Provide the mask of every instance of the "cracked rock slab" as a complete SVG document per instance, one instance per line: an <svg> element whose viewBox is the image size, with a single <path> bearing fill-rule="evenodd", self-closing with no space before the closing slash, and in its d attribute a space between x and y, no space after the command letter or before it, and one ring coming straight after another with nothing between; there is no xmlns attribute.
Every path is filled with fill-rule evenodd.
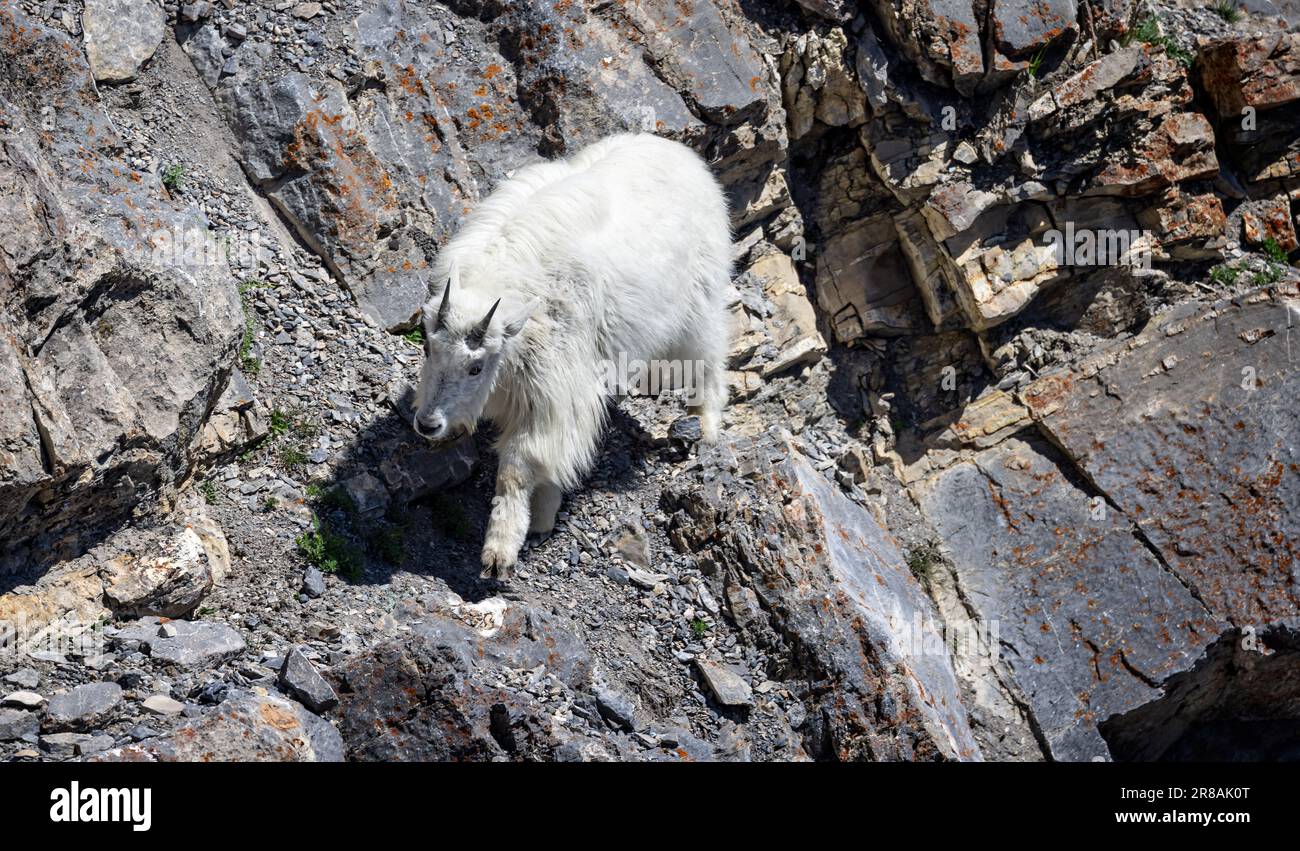
<svg viewBox="0 0 1300 851"><path fill-rule="evenodd" d="M1190 668L1207 641L1219 633L1221 625L1134 535L1129 519L1097 499L1062 467L1063 461L1046 442L1013 437L914 486L921 506L951 554L962 596L1001 649L1001 662L1026 697L1032 720L1053 759L1086 761L1109 753L1095 726L1112 714L1126 711L1159 696L1157 684L1171 674Z"/></svg>
<svg viewBox="0 0 1300 851"><path fill-rule="evenodd" d="M1295 353L1300 307L1293 285L1289 292L1258 291L1209 308L1190 304L1171 312L1121 350L1103 350L1072 371L1045 376L1028 388L1023 397L1035 418L1096 486L1140 527L1172 571L1218 616L1239 625L1268 622L1293 615L1300 601L1295 585L1300 571L1300 422L1294 402L1300 393L1300 372Z"/></svg>

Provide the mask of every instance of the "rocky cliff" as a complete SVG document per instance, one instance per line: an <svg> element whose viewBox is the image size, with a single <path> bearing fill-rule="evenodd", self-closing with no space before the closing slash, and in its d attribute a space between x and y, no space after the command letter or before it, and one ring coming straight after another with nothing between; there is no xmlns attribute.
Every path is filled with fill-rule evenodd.
<svg viewBox="0 0 1300 851"><path fill-rule="evenodd" d="M1275 756L1300 721L1296 650L1300 443L1295 210L1300 194L1300 15L1288 2L1203 5L1121 0L790 0L175 2L143 0L0 1L0 386L0 756L7 759L1100 760ZM529 544L510 588L478 579L477 559L496 470L485 434L435 451L406 427L429 264L475 203L515 169L626 129L678 138L704 155L729 195L735 236L729 407L722 442L706 448L676 399L620 399L596 471L564 504L555 533Z"/></svg>

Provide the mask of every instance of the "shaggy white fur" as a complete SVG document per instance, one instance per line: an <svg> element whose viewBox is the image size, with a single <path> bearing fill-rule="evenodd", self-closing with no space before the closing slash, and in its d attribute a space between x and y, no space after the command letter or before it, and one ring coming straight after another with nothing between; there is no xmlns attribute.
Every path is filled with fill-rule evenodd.
<svg viewBox="0 0 1300 851"><path fill-rule="evenodd" d="M525 166L482 202L439 255L434 271L438 291L423 310L427 355L418 393L415 429L431 439L444 440L474 429L481 418L491 419L500 429L497 489L482 558L485 575L508 576L528 531L550 531L562 491L575 487L591 465L606 414L609 363L663 360L693 363L693 412L700 414L705 440L715 440L726 395L724 361L728 348L729 321L723 297L731 274L731 240L725 198L703 161L686 146L650 135L626 134L609 137L565 160Z"/></svg>

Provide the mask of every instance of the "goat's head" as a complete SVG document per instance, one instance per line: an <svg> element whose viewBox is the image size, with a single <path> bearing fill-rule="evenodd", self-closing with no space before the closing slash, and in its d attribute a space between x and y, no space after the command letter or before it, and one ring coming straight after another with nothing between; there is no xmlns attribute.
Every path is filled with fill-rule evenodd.
<svg viewBox="0 0 1300 851"><path fill-rule="evenodd" d="M413 426L416 432L431 441L444 442L474 431L494 387L507 349L520 332L532 311L528 309L507 317L498 313L499 299L481 315L465 318L464 313L453 308L452 304L460 290L457 272L454 267L440 297L430 300L423 310L423 326L425 357L417 393Z"/></svg>

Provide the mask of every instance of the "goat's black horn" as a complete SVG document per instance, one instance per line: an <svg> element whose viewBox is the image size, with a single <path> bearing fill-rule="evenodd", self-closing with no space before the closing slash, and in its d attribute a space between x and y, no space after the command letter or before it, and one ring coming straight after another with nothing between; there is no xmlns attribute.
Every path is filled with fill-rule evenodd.
<svg viewBox="0 0 1300 851"><path fill-rule="evenodd" d="M472 345L477 346L481 344L489 328L491 321L496 310L500 302L499 298L492 306L484 317L473 330L468 337Z"/></svg>
<svg viewBox="0 0 1300 851"><path fill-rule="evenodd" d="M436 328L443 328L449 309L449 295L451 288L452 279L448 278L436 317Z"/></svg>

